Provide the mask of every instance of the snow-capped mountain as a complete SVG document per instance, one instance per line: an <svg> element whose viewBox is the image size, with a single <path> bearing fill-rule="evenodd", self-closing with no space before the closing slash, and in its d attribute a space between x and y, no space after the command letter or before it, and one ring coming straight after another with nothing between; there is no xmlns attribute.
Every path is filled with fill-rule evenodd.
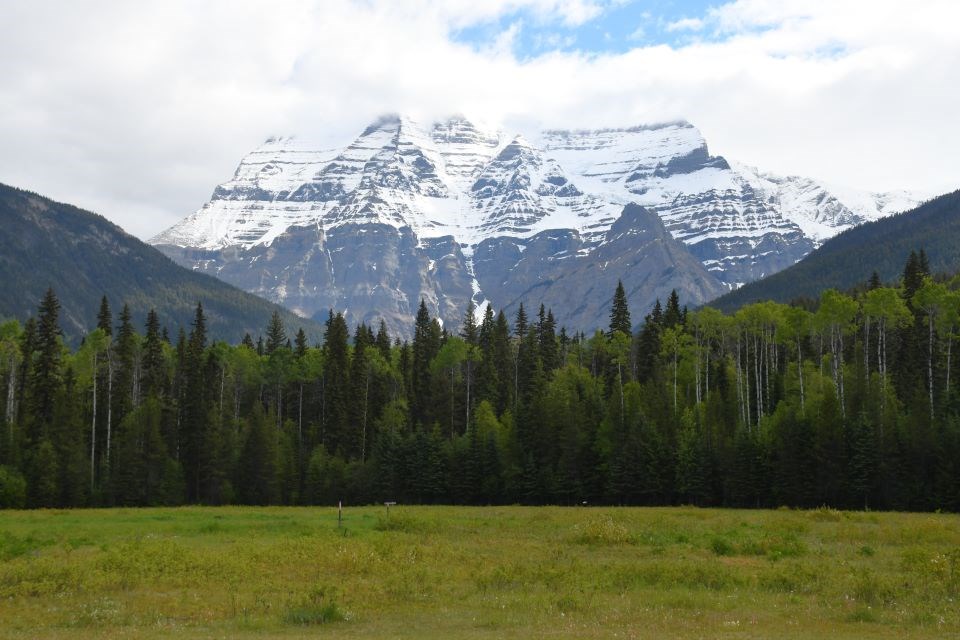
<svg viewBox="0 0 960 640"><path fill-rule="evenodd" d="M444 322L459 324L468 301L509 309L518 304L553 306L559 322L586 331L606 324L606 306L618 278L623 278L637 319L675 287L688 304L699 304L733 287L790 266L827 238L848 227L914 206L920 198L911 193L867 194L831 187L807 178L775 176L710 155L702 134L687 122L594 131L551 130L515 133L484 129L459 116L426 126L400 116L383 117L342 148L322 149L295 138L272 138L242 160L233 178L218 187L203 208L150 241L179 262L210 273L308 316L324 316L330 308L345 311L351 321L386 319L391 329L405 335L421 297Z"/></svg>

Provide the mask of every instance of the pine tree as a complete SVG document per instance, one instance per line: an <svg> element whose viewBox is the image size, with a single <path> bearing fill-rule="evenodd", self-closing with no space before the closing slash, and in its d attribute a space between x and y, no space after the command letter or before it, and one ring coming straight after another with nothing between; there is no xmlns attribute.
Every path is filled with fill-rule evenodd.
<svg viewBox="0 0 960 640"><path fill-rule="evenodd" d="M36 348L37 353L30 383L32 398L31 404L33 421L31 432L31 438L35 443L46 438L53 419L54 403L61 384L61 332L58 321L60 304L52 288L47 290L39 307Z"/></svg>
<svg viewBox="0 0 960 640"><path fill-rule="evenodd" d="M283 321L278 311L274 311L267 329L267 338L265 348L267 355L273 354L276 350L284 347L287 342Z"/></svg>
<svg viewBox="0 0 960 640"><path fill-rule="evenodd" d="M472 299L470 299L463 320L463 326L460 335L466 342L472 345L477 345L479 338L479 332L476 321L475 314L476 308Z"/></svg>
<svg viewBox="0 0 960 640"><path fill-rule="evenodd" d="M528 324L527 316L522 302L521 301L517 312L514 326L515 334L514 334L517 339L521 339L526 335Z"/></svg>
<svg viewBox="0 0 960 640"><path fill-rule="evenodd" d="M662 307L659 299L656 299L655 304L651 312L650 316L650 320L654 323L662 327L664 323L664 319L663 314Z"/></svg>
<svg viewBox="0 0 960 640"><path fill-rule="evenodd" d="M658 307L654 307L654 314L649 314L645 317L643 326L640 332L637 342L636 374L638 382L646 382L653 379L658 370L658 364L662 350L661 337L663 325L654 318Z"/></svg>
<svg viewBox="0 0 960 640"><path fill-rule="evenodd" d="M166 365L162 336L160 335L159 320L156 312L152 308L148 313L145 326L145 335L143 345L143 394L148 397L152 396L159 397L165 394L167 382Z"/></svg>
<svg viewBox="0 0 960 640"><path fill-rule="evenodd" d="M97 317L97 328L102 329L107 336L112 336L112 316L107 297L104 295L101 300L99 311Z"/></svg>
<svg viewBox="0 0 960 640"><path fill-rule="evenodd" d="M83 416L80 400L82 396L73 367L68 365L63 374L63 383L57 398L53 424L51 428L50 439L57 455L58 479L59 490L58 504L67 507L85 506L89 487L88 474L88 466L85 452Z"/></svg>
<svg viewBox="0 0 960 640"><path fill-rule="evenodd" d="M349 366L348 329L342 314L335 315L331 312L327 320L323 347L324 361L323 399L322 404L320 442L326 446L328 451L334 452L346 445L349 426Z"/></svg>
<svg viewBox="0 0 960 640"><path fill-rule="evenodd" d="M346 460L366 458L367 450L367 434L372 421L370 400L372 371L368 351L373 345L374 339L362 322L356 329L354 336L354 346L350 366L350 428L341 447L343 456Z"/></svg>
<svg viewBox="0 0 960 640"><path fill-rule="evenodd" d="M511 347L509 325L502 309L498 314L494 327L492 339L493 364L496 369L496 376L498 383L497 397L498 401L497 408L498 414L502 414L506 409L515 407L515 371L514 358Z"/></svg>
<svg viewBox="0 0 960 640"><path fill-rule="evenodd" d="M125 304L120 315L120 325L117 332L115 366L115 391L113 395L112 418L117 424L121 423L126 415L139 401L139 384L138 337L133 326L132 317L129 306Z"/></svg>
<svg viewBox="0 0 960 640"><path fill-rule="evenodd" d="M206 352L206 321L202 305L198 303L190 335L186 342L182 375L183 384L179 444L181 448L180 459L183 465L187 484L187 498L189 502L203 502L207 496L203 492L203 481L208 471L208 464L211 452L204 450L204 445L208 440L209 420L208 409L209 395L207 387Z"/></svg>
<svg viewBox="0 0 960 640"><path fill-rule="evenodd" d="M548 310L546 316L541 322L539 328L539 351L544 372L551 372L559 366L560 362L556 332L556 322L552 313L552 310Z"/></svg>
<svg viewBox="0 0 960 640"><path fill-rule="evenodd" d="M626 296L622 281L618 280L618 284L613 299L611 307L609 331L611 336L618 331L629 337L632 337L632 325Z"/></svg>
<svg viewBox="0 0 960 640"><path fill-rule="evenodd" d="M385 321L381 319L375 339L375 342L382 358L389 362L391 358L391 341Z"/></svg>
<svg viewBox="0 0 960 640"><path fill-rule="evenodd" d="M263 505L275 504L279 498L278 473L278 442L277 433L263 413L258 402L254 407L240 456L239 465L238 487L241 501L246 504Z"/></svg>
<svg viewBox="0 0 960 640"><path fill-rule="evenodd" d="M923 266L919 257L915 251L911 251L904 268L902 277L905 299L911 300L916 292L923 284L924 278L927 274Z"/></svg>
<svg viewBox="0 0 960 640"><path fill-rule="evenodd" d="M411 377L412 388L411 411L414 423L419 423L423 425L432 424L434 412L431 404L432 383L430 371L430 363L439 351L440 345L440 331L436 321L431 319L423 298L416 317L413 345Z"/></svg>
<svg viewBox="0 0 960 640"><path fill-rule="evenodd" d="M683 318L683 313L680 308L679 297L675 288L669 296L666 309L663 316L663 325L667 328L675 327L682 324Z"/></svg>
<svg viewBox="0 0 960 640"><path fill-rule="evenodd" d="M295 337L295 347L294 352L297 358L303 358L306 354L308 347L306 335L302 327L300 327Z"/></svg>

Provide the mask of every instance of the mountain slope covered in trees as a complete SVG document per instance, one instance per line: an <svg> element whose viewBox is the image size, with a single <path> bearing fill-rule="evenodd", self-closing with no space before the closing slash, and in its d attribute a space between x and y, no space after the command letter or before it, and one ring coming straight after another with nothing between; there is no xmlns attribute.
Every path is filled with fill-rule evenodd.
<svg viewBox="0 0 960 640"><path fill-rule="evenodd" d="M822 290L829 288L845 290L867 281L875 271L883 282L893 282L898 275L906 255L919 248L924 249L932 273L953 273L960 269L960 190L935 198L912 210L850 229L829 240L796 264L771 276L748 284L708 304L728 312L749 303L764 300L783 302L804 298L816 298Z"/></svg>
<svg viewBox="0 0 960 640"><path fill-rule="evenodd" d="M62 308L60 318L64 334L74 341L94 327L101 297L105 294L117 310L126 303L135 318L142 320L151 308L156 309L161 324L175 334L179 327L188 328L198 301L203 302L212 336L232 337L264 327L274 311L278 309L289 326L302 326L314 337L319 337L318 325L214 278L178 266L156 249L131 236L101 216L12 187L0 184L0 280L6 284L0 288L0 318L16 318L23 320L34 314L37 301L50 286L56 291Z"/></svg>

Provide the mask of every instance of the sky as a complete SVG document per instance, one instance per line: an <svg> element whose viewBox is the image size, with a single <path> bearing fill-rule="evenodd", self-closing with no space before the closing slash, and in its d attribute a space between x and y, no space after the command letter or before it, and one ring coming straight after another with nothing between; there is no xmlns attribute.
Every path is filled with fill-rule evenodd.
<svg viewBox="0 0 960 640"><path fill-rule="evenodd" d="M960 3L953 0L712 0L354 0L196 1L132 2L125 0L4 0L0 5L0 181L99 212L140 238L149 238L202 206L217 184L230 178L242 156L273 135L298 135L323 142L347 143L380 114L399 111L427 121L457 112L508 130L529 127L601 128L686 119L701 129L713 153L781 174L804 175L872 192L908 188L932 195L960 187L960 36Z"/></svg>

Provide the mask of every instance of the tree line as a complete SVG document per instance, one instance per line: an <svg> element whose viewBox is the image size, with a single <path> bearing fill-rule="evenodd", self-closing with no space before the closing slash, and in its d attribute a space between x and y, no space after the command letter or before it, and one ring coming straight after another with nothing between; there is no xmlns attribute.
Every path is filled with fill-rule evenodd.
<svg viewBox="0 0 960 640"><path fill-rule="evenodd" d="M111 505L366 503L384 501L472 504L570 504L778 506L960 511L960 404L952 355L960 324L960 279L932 278L923 252L910 254L901 281L887 287L876 277L854 292L825 291L815 304L756 303L728 316L710 307L687 311L673 291L664 307L658 302L635 331L623 285L616 287L607 331L567 333L542 306L532 318L521 305L514 317L469 307L456 331L441 326L421 301L411 342L390 337L384 325L348 327L342 315L330 312L322 345L309 345L302 329L291 337L278 314L256 341L248 334L237 345L208 341L206 312L198 304L191 328L171 338L150 311L140 333L126 305L115 320L104 296L94 329L73 352L64 345L58 324L59 302L51 289L40 302L36 318L0 325L0 507L62 507Z"/></svg>

